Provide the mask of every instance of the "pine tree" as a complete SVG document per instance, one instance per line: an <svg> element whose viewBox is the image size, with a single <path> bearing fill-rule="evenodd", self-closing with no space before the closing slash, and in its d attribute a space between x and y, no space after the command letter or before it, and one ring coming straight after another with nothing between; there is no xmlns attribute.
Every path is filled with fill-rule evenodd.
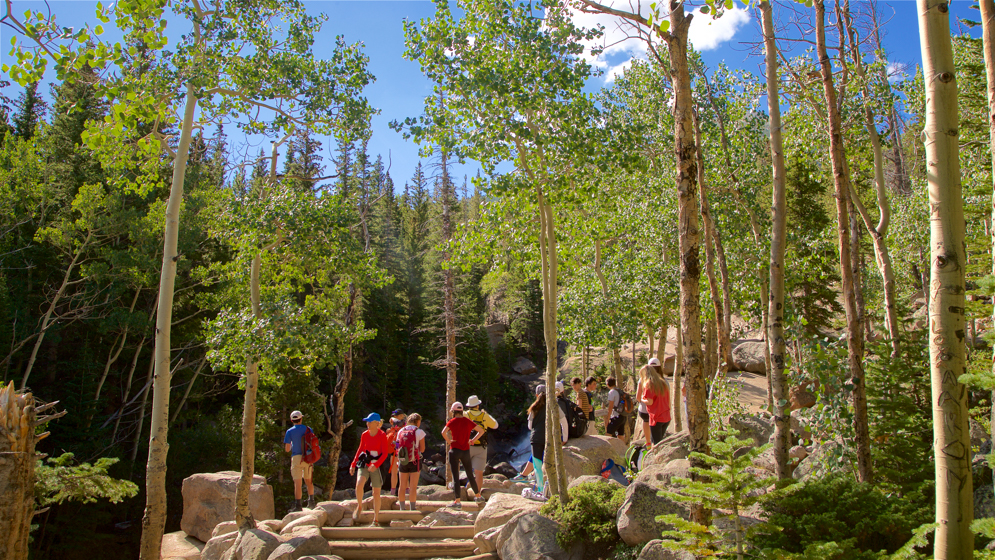
<svg viewBox="0 0 995 560"><path fill-rule="evenodd" d="M17 112L14 117L13 124L14 133L16 137L27 140L34 136L37 126L43 119L47 108L45 103L38 94L38 83L35 82L28 85L19 97L16 103L17 108Z"/></svg>

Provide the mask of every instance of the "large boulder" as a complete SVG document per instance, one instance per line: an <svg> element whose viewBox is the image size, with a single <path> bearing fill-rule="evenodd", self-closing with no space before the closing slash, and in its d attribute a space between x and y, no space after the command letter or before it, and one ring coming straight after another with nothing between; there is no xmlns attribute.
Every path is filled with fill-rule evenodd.
<svg viewBox="0 0 995 560"><path fill-rule="evenodd" d="M495 494L489 498L484 508L479 512L473 525L476 534L491 528L503 525L516 515L525 512L537 512L542 504L515 494Z"/></svg>
<svg viewBox="0 0 995 560"><path fill-rule="evenodd" d="M668 436L654 446L653 449L646 453L641 460L641 468L644 469L651 465L665 465L677 459L687 459L689 455L690 437L687 432L684 431Z"/></svg>
<svg viewBox="0 0 995 560"><path fill-rule="evenodd" d="M529 359L523 356L519 356L513 364L512 369L514 372L520 375L532 375L538 371L536 365Z"/></svg>
<svg viewBox="0 0 995 560"><path fill-rule="evenodd" d="M201 553L200 560L221 560L224 555L231 549L239 533L236 532L222 534L216 537L211 538L205 545Z"/></svg>
<svg viewBox="0 0 995 560"><path fill-rule="evenodd" d="M610 458L617 464L624 464L624 457L627 447L621 439L604 436L582 436L582 437L569 440L563 448L563 460L568 483L574 479L586 475L598 475L605 460Z"/></svg>
<svg viewBox="0 0 995 560"><path fill-rule="evenodd" d="M326 526L335 526L348 511L345 507L338 503L334 502L319 502L316 507L318 509L324 510L326 517L324 524Z"/></svg>
<svg viewBox="0 0 995 560"><path fill-rule="evenodd" d="M281 535L289 534L293 533L296 529L304 527L312 527L319 528L325 525L327 518L326 512L322 509L316 509L314 510L309 510L306 515L298 517L291 521L284 520L284 524L280 532Z"/></svg>
<svg viewBox="0 0 995 560"><path fill-rule="evenodd" d="M227 551L222 557L223 560L268 560L273 551L283 543L278 535L257 528L246 531L234 546Z"/></svg>
<svg viewBox="0 0 995 560"><path fill-rule="evenodd" d="M501 462L493 465L486 465L483 472L485 477L491 475L496 474L503 475L507 480L518 476L519 472L510 464L506 462Z"/></svg>
<svg viewBox="0 0 995 560"><path fill-rule="evenodd" d="M514 523L507 537L498 549L499 556L503 559L581 560L583 556L583 544L579 542L574 544L568 551L563 550L555 540L560 524L537 513L527 513L515 518Z"/></svg>
<svg viewBox="0 0 995 560"><path fill-rule="evenodd" d="M641 482L660 489L669 487L674 477L690 478L690 462L686 459L678 459L664 465L657 464L651 465L639 471L633 482Z"/></svg>
<svg viewBox="0 0 995 560"><path fill-rule="evenodd" d="M202 550L206 545L202 542L189 536L183 531L174 532L165 534L162 536L160 556L162 560L200 560Z"/></svg>
<svg viewBox="0 0 995 560"><path fill-rule="evenodd" d="M234 520L234 504L236 487L240 473L232 471L213 473L198 473L184 479L182 485L183 511L180 528L189 535L206 542L211 538L214 528L221 522ZM249 497L249 505L250 511L255 519L270 519L275 517L273 490L266 482L264 477L255 474L252 480Z"/></svg>
<svg viewBox="0 0 995 560"><path fill-rule="evenodd" d="M766 374L766 360L765 355L766 343L762 341L743 341L734 348L732 352L732 370L761 374Z"/></svg>
<svg viewBox="0 0 995 560"><path fill-rule="evenodd" d="M772 419L764 413L754 415L742 414L730 415L727 419L726 425L730 428L739 431L739 439L750 439L754 441L753 445L756 447L766 444L774 431L774 427Z"/></svg>
<svg viewBox="0 0 995 560"><path fill-rule="evenodd" d="M331 555L331 549L328 540L321 535L320 529L316 528L311 528L304 531L300 531L279 545L269 556L267 560L299 560L302 556L321 555Z"/></svg>
<svg viewBox="0 0 995 560"><path fill-rule="evenodd" d="M417 522L416 526L437 527L462 526L470 526L475 525L474 514L473 512L445 508L432 512Z"/></svg>
<svg viewBox="0 0 995 560"><path fill-rule="evenodd" d="M682 551L674 551L666 548L662 545L663 541L659 539L649 541L644 547L636 560L696 560L694 555L690 553Z"/></svg>
<svg viewBox="0 0 995 560"><path fill-rule="evenodd" d="M480 554L486 554L496 552L497 549L496 542L498 534L501 530L502 526L498 526L479 532L474 535L474 542Z"/></svg>
<svg viewBox="0 0 995 560"><path fill-rule="evenodd" d="M634 482L627 488L625 499L617 515L618 531L624 542L630 546L639 545L660 537L663 531L673 529L672 525L657 521L659 515L676 514L687 520L690 516L690 507L686 504L658 495L658 488L642 482Z"/></svg>
<svg viewBox="0 0 995 560"><path fill-rule="evenodd" d="M809 408L815 406L817 399L816 395L811 389L811 384L808 383L794 386L789 389L789 396L790 408L792 411L804 408Z"/></svg>

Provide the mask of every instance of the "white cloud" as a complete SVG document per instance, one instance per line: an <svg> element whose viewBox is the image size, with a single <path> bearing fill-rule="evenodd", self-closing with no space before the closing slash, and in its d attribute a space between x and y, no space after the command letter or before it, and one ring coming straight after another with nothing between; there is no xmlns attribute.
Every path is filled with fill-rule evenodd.
<svg viewBox="0 0 995 560"><path fill-rule="evenodd" d="M886 69L887 78L890 83L897 83L907 79L907 64L899 62L888 62Z"/></svg>
<svg viewBox="0 0 995 560"><path fill-rule="evenodd" d="M603 53L596 57L590 54L586 56L589 63L605 72L603 76L606 83L610 83L627 68L630 67L634 58L645 59L647 55L646 45L641 39L630 37L636 33L631 25L618 17L604 14L591 14L573 10L574 23L582 27L593 28L599 25L604 26L604 35L595 43L587 44L588 48L604 47ZM726 10L722 17L715 19L696 10L689 31L689 42L699 51L714 50L731 40L741 28L749 22L751 14L745 9L737 6L732 10ZM622 0L604 2L608 5L630 11L640 8L643 16L649 16L649 1Z"/></svg>
<svg viewBox="0 0 995 560"><path fill-rule="evenodd" d="M689 41L699 52L717 49L724 43L730 41L741 27L748 23L750 19L750 13L745 9L737 6L730 10L726 10L721 17L715 19L709 14L701 14L699 10L695 10L688 34Z"/></svg>

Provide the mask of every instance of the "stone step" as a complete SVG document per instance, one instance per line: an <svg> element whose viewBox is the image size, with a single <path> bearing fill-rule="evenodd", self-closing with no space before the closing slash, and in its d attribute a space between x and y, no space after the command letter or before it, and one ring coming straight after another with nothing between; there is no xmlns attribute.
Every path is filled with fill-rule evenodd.
<svg viewBox="0 0 995 560"><path fill-rule="evenodd" d="M385 510L381 510L379 517L381 522L388 523L395 520L410 520L416 523L425 517L427 512L415 511ZM358 517L357 522L362 523L370 523L374 520L373 511L369 509L365 509ZM347 514L345 518L351 518L351 514Z"/></svg>
<svg viewBox="0 0 995 560"><path fill-rule="evenodd" d="M424 514L430 513L449 506L452 503L448 501L420 501L416 503L419 511ZM465 511L479 511L486 504L482 503L478 504L471 500L463 500L461 503L461 509ZM356 500L346 500L340 504L350 511L354 510L357 504ZM368 499L364 503L364 511L372 511L372 501ZM383 507L381 511L392 511L390 509Z"/></svg>
<svg viewBox="0 0 995 560"><path fill-rule="evenodd" d="M330 540L356 540L377 539L381 540L402 539L472 539L474 535L474 526L469 525L465 526L433 526L429 527L423 526L399 527L328 527L320 529L322 536Z"/></svg>
<svg viewBox="0 0 995 560"><path fill-rule="evenodd" d="M378 542L358 541L330 541L331 554L340 556L344 560L368 560L406 558L414 559L448 557L453 558L465 558L473 555L477 545L471 540L459 540L457 541L394 541Z"/></svg>

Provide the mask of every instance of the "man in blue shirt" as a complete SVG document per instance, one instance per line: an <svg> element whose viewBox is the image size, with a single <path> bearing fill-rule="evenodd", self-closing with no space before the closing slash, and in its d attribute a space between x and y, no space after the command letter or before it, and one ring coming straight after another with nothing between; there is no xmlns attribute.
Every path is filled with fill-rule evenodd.
<svg viewBox="0 0 995 560"><path fill-rule="evenodd" d="M302 422L303 414L295 409L290 416L293 426L287 430L284 441L286 451L291 453L291 471L294 482L295 500L295 508L291 511L299 511L303 508L301 504L302 494L302 479L306 482L309 496L307 503L308 508L314 508L313 465L303 461L304 445L304 438L307 428Z"/></svg>

